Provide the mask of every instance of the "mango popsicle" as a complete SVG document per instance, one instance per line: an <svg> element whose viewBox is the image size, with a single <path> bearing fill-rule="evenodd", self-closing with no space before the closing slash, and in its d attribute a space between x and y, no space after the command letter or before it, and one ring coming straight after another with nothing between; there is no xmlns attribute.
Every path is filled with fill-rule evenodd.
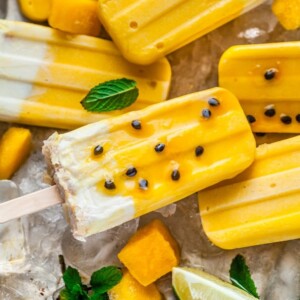
<svg viewBox="0 0 300 300"><path fill-rule="evenodd" d="M144 1L124 0L111 1L103 0L99 0L99 16L100 20L122 53L129 61L140 64L148 64L152 63L161 57L187 44L264 2L265 0L174 0L164 0L160 1L148 0Z"/></svg>
<svg viewBox="0 0 300 300"><path fill-rule="evenodd" d="M219 65L219 85L228 89L236 95L240 102L251 124L252 130L256 132L295 133L300 133L300 99L298 91L300 82L299 76L300 56L300 42L284 42L282 43L272 43L256 45L251 45L233 46L226 51L221 58Z"/></svg>
<svg viewBox="0 0 300 300"><path fill-rule="evenodd" d="M252 165L237 177L203 191L199 192L199 204L203 227L209 239L216 245L225 249L231 249L295 239L300 238L300 205L299 196L300 190L299 185L300 163L300 135L292 138L269 144L260 145L257 149L255 161Z"/></svg>
<svg viewBox="0 0 300 300"><path fill-rule="evenodd" d="M163 59L150 66L144 67L132 64L123 59L121 55L112 42L92 37L67 35L59 31L42 26L12 21L0 20L0 61L1 65L0 78L0 121L16 122L34 125L70 129L102 119L120 114L130 110L135 110L166 99L170 85L170 79L171 75L170 66L167 60ZM109 113L90 113L84 110L80 102L92 87L105 81L124 77L136 80L139 91L139 98L133 105L126 109Z"/></svg>
<svg viewBox="0 0 300 300"><path fill-rule="evenodd" d="M246 118L236 98L227 90L216 88L209 90L187 95L165 102L153 105L145 109L95 123L65 134L54 133L44 144L43 152L55 181L64 199L74 236L80 238L105 230L181 199L197 191L227 178L231 178L249 166L253 160L255 151L255 141Z"/></svg>

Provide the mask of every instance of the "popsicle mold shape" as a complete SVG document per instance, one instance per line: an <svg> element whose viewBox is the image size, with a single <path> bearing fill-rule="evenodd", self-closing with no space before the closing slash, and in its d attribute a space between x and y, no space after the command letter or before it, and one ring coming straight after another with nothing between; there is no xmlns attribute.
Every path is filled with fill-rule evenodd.
<svg viewBox="0 0 300 300"><path fill-rule="evenodd" d="M199 192L199 202L200 212L205 233L214 244L225 249L232 249L289 240L300 238L300 191L299 182L300 168L300 135L292 138L270 144L260 145L257 149L256 158L253 164L237 177L203 191Z"/></svg>
<svg viewBox="0 0 300 300"><path fill-rule="evenodd" d="M63 196L75 237L80 238L105 230L174 202L225 179L233 177L249 166L253 162L255 151L255 141L247 120L236 98L229 91L219 88L215 88L153 105L145 109L95 123L64 134L54 133L45 143L43 151L55 181Z"/></svg>
<svg viewBox="0 0 300 300"><path fill-rule="evenodd" d="M110 34L112 38L124 56L130 61L139 64L149 64L202 36L220 26L226 23L264 2L264 0L174 0L160 0L162 1L148 0L144 1L124 0L111 1L105 0L99 0L99 17L102 24Z"/></svg>
<svg viewBox="0 0 300 300"><path fill-rule="evenodd" d="M255 45L251 45L233 46L226 51L221 58L219 65L219 85L233 92L239 100L254 132L296 133L300 133L300 99L298 91L300 82L300 74L299 70L300 64L300 42L284 42L282 43L274 43Z"/></svg>
<svg viewBox="0 0 300 300"><path fill-rule="evenodd" d="M57 30L38 25L20 22L0 20L0 61L1 65L0 80L0 120L3 121L23 123L33 125L69 129L76 128L95 121L124 113L131 110L136 110L154 103L160 102L166 99L169 90L171 73L170 66L167 60L163 59L153 65L145 67L135 65L128 62L123 58L112 42L93 37L65 34ZM136 80L139 91L139 99L131 106L125 109L108 113L90 113L83 109L80 102L93 87L103 82L120 78L126 78Z"/></svg>

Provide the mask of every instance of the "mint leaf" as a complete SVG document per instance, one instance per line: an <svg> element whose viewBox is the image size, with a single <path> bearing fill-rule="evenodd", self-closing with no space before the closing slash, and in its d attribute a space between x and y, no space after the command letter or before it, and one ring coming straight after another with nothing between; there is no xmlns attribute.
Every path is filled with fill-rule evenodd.
<svg viewBox="0 0 300 300"><path fill-rule="evenodd" d="M230 279L233 285L241 289L259 299L259 295L258 295L256 287L252 278L248 267L243 256L241 255L237 255L233 260L230 267Z"/></svg>
<svg viewBox="0 0 300 300"><path fill-rule="evenodd" d="M77 296L72 295L71 292L66 289L64 289L60 291L60 300L77 300Z"/></svg>
<svg viewBox="0 0 300 300"><path fill-rule="evenodd" d="M82 286L81 279L78 270L73 268L69 266L63 275L63 279L65 283L67 290L72 291L72 290L75 285L78 285Z"/></svg>
<svg viewBox="0 0 300 300"><path fill-rule="evenodd" d="M122 275L122 273L120 269L114 266L106 266L108 267L104 267L97 271L92 274L90 283L92 287L93 291L94 291L98 294L103 294L105 293L121 281Z"/></svg>
<svg viewBox="0 0 300 300"><path fill-rule="evenodd" d="M98 85L91 89L87 96L81 101L82 106L88 111L97 112L105 112L115 110L119 110L129 106L136 101L139 93L135 81L129 79L123 78L105 82Z"/></svg>
<svg viewBox="0 0 300 300"><path fill-rule="evenodd" d="M84 300L88 300L89 298L88 293L84 290L82 285L81 284L77 284L75 285L74 285L72 289L71 294L77 297L76 299Z"/></svg>

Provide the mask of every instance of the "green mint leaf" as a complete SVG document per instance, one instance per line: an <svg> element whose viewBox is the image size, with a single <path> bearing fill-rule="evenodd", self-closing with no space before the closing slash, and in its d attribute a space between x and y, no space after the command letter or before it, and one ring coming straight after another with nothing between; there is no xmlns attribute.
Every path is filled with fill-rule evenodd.
<svg viewBox="0 0 300 300"><path fill-rule="evenodd" d="M122 275L122 273L120 269L114 266L106 266L108 267L104 267L97 271L92 274L90 283L92 287L93 291L94 291L99 294L103 294L105 293L121 281Z"/></svg>
<svg viewBox="0 0 300 300"><path fill-rule="evenodd" d="M72 293L66 289L64 289L60 291L60 300L77 300L77 296L72 295Z"/></svg>
<svg viewBox="0 0 300 300"><path fill-rule="evenodd" d="M63 279L67 290L69 291L73 291L72 290L75 285L79 285L82 286L81 279L78 270L73 268L69 266L63 275Z"/></svg>
<svg viewBox="0 0 300 300"><path fill-rule="evenodd" d="M233 285L241 289L259 299L259 295L258 295L256 287L250 273L249 269L243 256L241 255L237 255L233 260L230 267L230 279Z"/></svg>
<svg viewBox="0 0 300 300"><path fill-rule="evenodd" d="M91 297L90 295L90 300L109 300L109 297L107 293L101 294L102 293L97 293L95 292Z"/></svg>
<svg viewBox="0 0 300 300"><path fill-rule="evenodd" d="M83 288L81 284L77 284L72 287L71 294L75 296L84 296L82 297L78 297L81 299L86 299L86 296L88 296L87 292L83 290ZM88 300L88 297L87 298Z"/></svg>
<svg viewBox="0 0 300 300"><path fill-rule="evenodd" d="M88 111L97 112L104 112L122 109L129 106L136 101L139 93L135 81L129 79L123 78L105 82L98 85L91 89L87 96L81 101L82 106Z"/></svg>

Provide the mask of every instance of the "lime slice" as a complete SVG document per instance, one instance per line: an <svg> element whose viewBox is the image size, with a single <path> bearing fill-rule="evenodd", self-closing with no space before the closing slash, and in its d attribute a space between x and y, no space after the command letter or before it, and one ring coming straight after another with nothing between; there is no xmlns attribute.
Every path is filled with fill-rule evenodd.
<svg viewBox="0 0 300 300"><path fill-rule="evenodd" d="M176 293L180 300L256 300L258 299L239 289L228 283L221 280L216 277L197 269L187 268L181 268L177 267L173 268L172 275L172 281L173 287Z"/></svg>

